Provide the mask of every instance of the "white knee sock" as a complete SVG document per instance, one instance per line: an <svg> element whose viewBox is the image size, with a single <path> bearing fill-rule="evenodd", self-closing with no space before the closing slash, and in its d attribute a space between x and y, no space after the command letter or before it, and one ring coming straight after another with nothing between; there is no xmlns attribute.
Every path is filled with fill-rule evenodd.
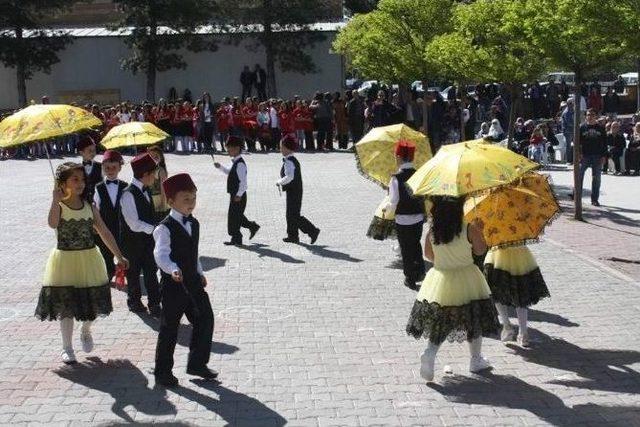
<svg viewBox="0 0 640 427"><path fill-rule="evenodd" d="M93 321L84 321L82 324L81 329L81 333L86 334L91 332L91 328Z"/></svg>
<svg viewBox="0 0 640 427"><path fill-rule="evenodd" d="M60 320L60 326L62 337L62 343L63 349L69 350L73 350L72 343L72 338L74 323L74 318L64 318Z"/></svg>
<svg viewBox="0 0 640 427"><path fill-rule="evenodd" d="M526 335L527 333L527 327L528 309L525 307L517 307L516 310L517 315L518 319L519 329L519 335Z"/></svg>
<svg viewBox="0 0 640 427"><path fill-rule="evenodd" d="M496 302L495 305L497 311L499 316L500 322L502 323L503 327L506 326L511 326L511 325L508 314L507 308L508 307L503 304Z"/></svg>
<svg viewBox="0 0 640 427"><path fill-rule="evenodd" d="M469 347L470 355L472 358L476 358L481 356L482 342L482 337L479 337L469 342Z"/></svg>

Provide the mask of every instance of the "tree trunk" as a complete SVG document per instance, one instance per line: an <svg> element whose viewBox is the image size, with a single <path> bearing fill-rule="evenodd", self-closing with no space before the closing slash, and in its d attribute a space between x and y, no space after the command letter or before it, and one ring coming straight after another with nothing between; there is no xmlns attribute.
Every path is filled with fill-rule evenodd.
<svg viewBox="0 0 640 427"><path fill-rule="evenodd" d="M423 118L422 123L422 131L425 136L426 134L429 141L432 151L432 155L435 155L434 144L431 140L428 135L428 94L427 90L428 88L428 84L427 80L422 80L423 97L422 110L422 114Z"/></svg>
<svg viewBox="0 0 640 427"><path fill-rule="evenodd" d="M574 102L574 121L573 154L574 152L573 162L574 194L573 192L575 213L574 218L581 221L583 220L582 211L582 193L583 185L580 173L580 159L581 155L580 138L581 108L581 98L582 100L581 90L582 76L580 71L575 71Z"/></svg>
<svg viewBox="0 0 640 427"><path fill-rule="evenodd" d="M510 107L509 111L508 134L508 146L510 146L513 140L514 131L514 127L516 112L516 103L518 99L518 89L519 85L515 84L511 84L509 89L510 93Z"/></svg>
<svg viewBox="0 0 640 427"><path fill-rule="evenodd" d="M638 75L636 87L637 95L636 93L637 99L637 107L636 112L640 112L640 58L637 58L637 62L636 67L637 65L637 71Z"/></svg>
<svg viewBox="0 0 640 427"><path fill-rule="evenodd" d="M263 42L266 58L266 88L268 97L273 98L277 97L277 93L275 69L275 65L273 41L273 32L272 25L273 21L272 17L273 9L272 0L263 0L263 7L264 25L263 32Z"/></svg>
<svg viewBox="0 0 640 427"><path fill-rule="evenodd" d="M157 74L157 50L156 42L157 28L153 22L150 28L150 39L148 55L148 60L146 74L146 100L153 103L155 100L156 80Z"/></svg>
<svg viewBox="0 0 640 427"><path fill-rule="evenodd" d="M16 78L18 97L18 104L21 109L27 105L26 84L26 72L24 63L19 59L16 69ZM16 41L18 46L22 43L23 37L23 32L22 28L15 28Z"/></svg>

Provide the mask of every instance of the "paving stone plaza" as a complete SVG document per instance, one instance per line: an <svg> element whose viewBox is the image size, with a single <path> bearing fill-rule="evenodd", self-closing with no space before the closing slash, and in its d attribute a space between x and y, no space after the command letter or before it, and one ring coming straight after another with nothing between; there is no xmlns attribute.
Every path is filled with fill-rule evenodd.
<svg viewBox="0 0 640 427"><path fill-rule="evenodd" d="M60 331L58 322L41 322L33 317L47 254L54 245L55 235L46 222L52 187L51 172L46 160L0 162L0 274L0 425L117 425L131 423L210 426L384 426L471 425L640 426L640 228L640 191L637 178L603 176L602 208L592 208L585 197L587 225L570 220L570 209L548 229L542 243L531 246L552 294L530 311L532 348L525 349L493 339L484 340L484 352L494 365L494 371L480 375L469 374L467 345L445 343L438 354L435 383L426 385L417 372L425 343L406 336L405 325L416 293L402 286L402 270L390 243L371 240L364 235L383 191L358 175L352 153L300 154L305 188L302 212L323 230L316 244L285 244L285 201L275 188L282 157L276 153L245 155L249 171L247 216L263 226L255 238L240 248L224 246L228 202L224 175L215 170L210 157L167 155L169 173L189 172L198 186L198 204L195 213L201 224L200 252L215 316L215 331L210 366L220 372L220 382L201 382L185 374L190 329L184 318L173 369L181 384L172 390L156 387L152 373L158 321L128 312L125 294L113 289L114 312L94 325L95 350L89 355L77 350L79 364L65 367L60 361ZM559 193L567 193L572 173L562 166L550 171ZM130 168L125 166L121 178L130 179ZM80 349L77 327L73 343ZM451 374L442 372L445 365L451 366Z"/></svg>

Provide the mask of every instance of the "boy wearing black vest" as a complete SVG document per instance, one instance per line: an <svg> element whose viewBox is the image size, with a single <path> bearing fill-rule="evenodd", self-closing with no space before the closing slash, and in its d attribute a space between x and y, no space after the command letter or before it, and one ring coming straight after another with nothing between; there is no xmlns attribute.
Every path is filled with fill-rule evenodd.
<svg viewBox="0 0 640 427"><path fill-rule="evenodd" d="M426 272L420 240L422 236L424 219L424 197L412 197L407 190L406 182L416 171L412 163L415 155L415 144L409 141L399 140L395 147L395 155L399 170L392 177L389 184L389 192L390 202L386 209L395 211L395 225L403 263L403 270L405 278L404 285L413 290L417 290L419 286L415 283L422 281Z"/></svg>
<svg viewBox="0 0 640 427"><path fill-rule="evenodd" d="M99 210L101 217L120 246L120 227L119 223L120 211L120 202L122 194L127 184L117 178L123 164L122 156L116 151L108 150L103 154L102 167L105 179L96 185L93 201L95 205ZM97 239L98 246L102 254L106 264L109 280L113 277L115 270L115 265L113 261L113 256L111 252L101 239Z"/></svg>
<svg viewBox="0 0 640 427"><path fill-rule="evenodd" d="M82 162L86 177L84 197L88 202L93 203L94 194L96 185L102 181L102 172L101 163L94 161L96 154L96 146L92 138L86 135L77 143L77 149L82 158Z"/></svg>
<svg viewBox="0 0 640 427"><path fill-rule="evenodd" d="M315 243L321 230L314 226L308 219L301 215L301 207L303 192L303 187L300 164L293 154L297 147L297 143L294 138L290 136L286 136L280 143L280 150L283 156L283 164L280 171L280 177L282 178L275 183L281 190L286 192L286 207L287 237L282 240L288 243L299 243L299 231L301 231L309 236L311 240L311 245Z"/></svg>
<svg viewBox="0 0 640 427"><path fill-rule="evenodd" d="M244 214L247 202L247 169L245 161L241 156L241 148L244 142L238 137L234 136L230 136L226 144L229 155L232 159L232 165L229 169L216 162L213 165L227 175L227 192L230 196L230 201L227 220L228 228L228 233L231 237L230 241L223 243L227 245L241 246L243 237L241 231L241 227L246 228L250 230L250 241L255 235L260 227L256 222L249 221Z"/></svg>
<svg viewBox="0 0 640 427"><path fill-rule="evenodd" d="M150 188L155 180L157 165L153 159L148 153L137 155L131 162L134 178L129 186L125 188L121 198L121 205L120 226L122 250L130 261L130 265L126 275L128 284L128 298L127 303L130 311L137 313L145 313L147 309L141 302L141 291L139 277L141 269L144 275L144 282L148 298L148 308L150 313L155 317L159 317L161 313L157 274L157 267L153 256L154 244L153 234L156 224L156 216Z"/></svg>
<svg viewBox="0 0 640 427"><path fill-rule="evenodd" d="M178 385L178 381L172 372L174 362L173 358L181 318L184 313L193 327L186 373L208 379L215 379L218 373L206 367L210 356L214 322L214 318L208 294L204 291L207 284L198 255L199 233L199 222L191 215L196 203L196 194L197 188L188 174L177 174L166 179L162 184L168 203L171 208L169 215L158 225L153 233L155 241L154 257L161 271L162 315L156 350L154 375L157 384L169 387Z"/></svg>

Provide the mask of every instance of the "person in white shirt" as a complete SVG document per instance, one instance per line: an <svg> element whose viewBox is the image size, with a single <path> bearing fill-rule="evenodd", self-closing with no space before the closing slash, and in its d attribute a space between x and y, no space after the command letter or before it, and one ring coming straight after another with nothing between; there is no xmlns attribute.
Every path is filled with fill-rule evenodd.
<svg viewBox="0 0 640 427"><path fill-rule="evenodd" d="M187 374L201 377L206 380L213 380L218 376L218 372L208 369L214 325L214 317L209 297L205 290L207 283L199 257L199 223L192 215L197 199L197 188L189 175L184 173L171 176L162 183L171 210L169 214L153 231L155 243L153 254L161 273L162 312L155 356L155 366L154 373L156 384L168 387L178 386L178 381L172 372L174 361L173 357L181 319L184 314L193 326L186 372Z"/></svg>
<svg viewBox="0 0 640 427"><path fill-rule="evenodd" d="M395 211L396 232L403 262L404 286L416 291L419 287L416 283L423 281L426 271L420 240L423 232L424 217L424 198L410 195L406 186L407 180L414 174L416 170L412 163L414 158L416 147L411 141L400 140L396 142L395 151L396 160L399 168L397 173L392 175L389 185L389 204L384 210Z"/></svg>
<svg viewBox="0 0 640 427"><path fill-rule="evenodd" d="M271 100L269 104L269 123L271 134L271 139L272 149L277 149L277 145L281 139L282 135L280 128L278 112L279 108L279 102L275 100Z"/></svg>
<svg viewBox="0 0 640 427"><path fill-rule="evenodd" d="M227 191L230 196L230 201L227 221L228 229L228 233L231 237L230 241L223 243L227 245L241 246L243 237L241 232L241 228L246 228L250 230L250 234L249 239L252 239L260 228L256 222L248 220L244 214L247 202L247 169L246 164L241 155L241 149L243 142L240 137L230 136L227 140L226 145L229 155L232 159L232 165L228 168L215 161L214 166L227 175Z"/></svg>
<svg viewBox="0 0 640 427"><path fill-rule="evenodd" d="M141 271L143 272L145 287L147 291L149 312L155 317L159 317L161 313L157 274L157 267L155 263L153 254L154 242L152 234L156 225L156 215L150 188L155 180L157 165L153 159L147 152L133 158L131 162L134 178L131 183L124 191L121 197L121 210L120 223L123 252L127 254L130 261L130 266L127 272L128 307L130 311L137 313L144 313L148 309L141 303L141 291L139 277Z"/></svg>

